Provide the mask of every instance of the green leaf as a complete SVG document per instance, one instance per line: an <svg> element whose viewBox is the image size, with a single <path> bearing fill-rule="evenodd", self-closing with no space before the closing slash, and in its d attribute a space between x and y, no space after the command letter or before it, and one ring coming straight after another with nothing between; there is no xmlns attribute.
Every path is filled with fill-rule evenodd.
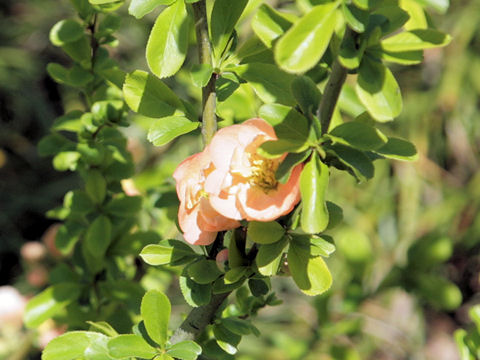
<svg viewBox="0 0 480 360"><path fill-rule="evenodd" d="M45 321L53 317L62 311L67 305L76 300L77 300L81 292L81 287L76 283L61 283L49 287L31 299L27 304L24 315L24 322L27 328L32 328L37 327Z"/></svg>
<svg viewBox="0 0 480 360"><path fill-rule="evenodd" d="M374 167L371 159L365 155L365 153L347 146L338 144L331 146L331 148L337 156L341 163L351 170L354 176L360 180L364 180L372 178L374 174Z"/></svg>
<svg viewBox="0 0 480 360"><path fill-rule="evenodd" d="M365 50L365 44L364 40L361 44L358 44L358 40L353 37L346 37L342 42L340 47L339 56L339 60L342 65L348 69L355 69L359 67Z"/></svg>
<svg viewBox="0 0 480 360"><path fill-rule="evenodd" d="M420 50L445 46L449 44L451 40L451 36L449 35L433 29L415 29L417 30L405 31L382 40L381 45L383 50L391 52L399 52Z"/></svg>
<svg viewBox="0 0 480 360"><path fill-rule="evenodd" d="M309 296L313 296L321 294L329 289L332 283L332 278L328 267L320 256L311 257L309 250L302 246L299 246L295 241L291 241L287 257L290 271L295 282L302 292Z"/></svg>
<svg viewBox="0 0 480 360"><path fill-rule="evenodd" d="M249 0L237 0L233 1L229 0L216 0L213 6L210 23L211 37L215 59L219 60L225 50L236 24Z"/></svg>
<svg viewBox="0 0 480 360"><path fill-rule="evenodd" d="M334 252L336 248L334 244L327 240L331 240L331 238L327 236L323 235L319 236L312 236L309 240L311 245L310 250L310 254L314 256L321 255L319 256L327 257Z"/></svg>
<svg viewBox="0 0 480 360"><path fill-rule="evenodd" d="M143 71L137 70L127 75L123 88L123 92L127 105L134 111L145 116L156 118L160 118L178 113L180 114L184 113L185 109L182 103L175 93L159 79Z"/></svg>
<svg viewBox="0 0 480 360"><path fill-rule="evenodd" d="M388 68L379 62L370 60L364 57L359 69L359 74L356 86L356 92L360 100L374 119L381 122L389 121L398 116L402 110L402 99L399 87L394 77Z"/></svg>
<svg viewBox="0 0 480 360"><path fill-rule="evenodd" d="M220 324L218 324L213 327L213 331L215 339L217 343L223 350L229 354L233 355L237 353L237 346L241 340L241 336L234 333L229 330L224 326Z"/></svg>
<svg viewBox="0 0 480 360"><path fill-rule="evenodd" d="M358 33L363 33L368 25L369 16L368 12L364 10L359 8L352 4L348 5L344 2L342 2L342 11L345 19L347 23L351 29Z"/></svg>
<svg viewBox="0 0 480 360"><path fill-rule="evenodd" d="M174 139L179 136L190 132L194 130L200 126L200 122L196 121L194 122L190 120L183 116L169 116L156 120L152 125L149 130L147 138L151 142L156 146L161 146L165 145Z"/></svg>
<svg viewBox="0 0 480 360"><path fill-rule="evenodd" d="M68 221L60 226L58 230L57 234L55 238L55 246L63 255L67 255L71 253L75 245L78 241L82 232L84 231L84 226L81 224L72 221Z"/></svg>
<svg viewBox="0 0 480 360"><path fill-rule="evenodd" d="M252 327L251 323L245 320L234 317L229 317L225 318L222 318L221 321L222 325L226 328L233 333L234 333L241 336L250 334L252 331Z"/></svg>
<svg viewBox="0 0 480 360"><path fill-rule="evenodd" d="M211 284L198 284L188 277L183 275L179 277L179 282L181 291L185 300L189 305L193 307L197 307L208 304L211 299L212 288Z"/></svg>
<svg viewBox="0 0 480 360"><path fill-rule="evenodd" d="M230 234L232 234L228 250L228 254L229 266L232 268L243 266L248 264L244 258L245 252L245 245L243 241L237 240L235 236L235 231Z"/></svg>
<svg viewBox="0 0 480 360"><path fill-rule="evenodd" d="M115 241L109 249L109 253L113 255L121 256L134 255L138 255L143 248L150 244L157 244L161 239L158 233L154 231L137 231L134 233L130 233L126 234L119 239ZM182 241L182 245L186 245Z"/></svg>
<svg viewBox="0 0 480 360"><path fill-rule="evenodd" d="M370 240L364 232L353 228L347 227L349 228L343 228L337 232L335 239L336 239L336 245L340 254L342 254L347 260L349 262L357 266L359 265L368 263L371 259L373 255L373 252Z"/></svg>
<svg viewBox="0 0 480 360"><path fill-rule="evenodd" d="M475 356L471 353L469 348L467 344L468 332L467 334L466 330L459 328L461 329L457 329L454 333L454 337L458 350L459 348L460 356L460 360L475 360Z"/></svg>
<svg viewBox="0 0 480 360"><path fill-rule="evenodd" d="M100 204L104 201L106 193L106 181L99 170L90 170L87 175L86 183L85 185L85 189L87 193L95 204Z"/></svg>
<svg viewBox="0 0 480 360"><path fill-rule="evenodd" d="M177 359L188 360L195 360L202 353L202 349L197 343L188 340L177 343L173 345L167 350L167 354Z"/></svg>
<svg viewBox="0 0 480 360"><path fill-rule="evenodd" d="M142 196L131 196L121 195L111 200L107 203L105 207L105 211L112 215L122 217L130 217L134 215L141 210L142 202Z"/></svg>
<svg viewBox="0 0 480 360"><path fill-rule="evenodd" d="M380 26L382 35L386 35L396 31L406 24L410 17L408 13L400 8L397 4L384 4L380 3L381 5L370 18L369 30L376 26Z"/></svg>
<svg viewBox="0 0 480 360"><path fill-rule="evenodd" d="M285 235L285 230L277 221L265 222L252 221L248 223L247 234L247 238L252 241L259 244L270 244L274 243L278 241Z"/></svg>
<svg viewBox="0 0 480 360"><path fill-rule="evenodd" d="M96 332L76 331L71 331L57 337L50 341L42 352L42 360L74 360L78 359L93 360L112 360L108 353L107 344L109 338L102 334Z"/></svg>
<svg viewBox="0 0 480 360"><path fill-rule="evenodd" d="M390 137L385 145L375 151L376 153L380 154L385 157L398 160L415 160L418 158L418 154L414 145L411 143L403 139Z"/></svg>
<svg viewBox="0 0 480 360"><path fill-rule="evenodd" d="M321 98L321 94L317 86L313 80L306 76L298 76L292 81L291 87L292 93L297 102L302 110L304 114L314 113L317 111Z"/></svg>
<svg viewBox="0 0 480 360"><path fill-rule="evenodd" d="M270 279L266 278L259 279L252 278L248 280L248 286L253 296L258 297L265 295L269 292L270 288Z"/></svg>
<svg viewBox="0 0 480 360"><path fill-rule="evenodd" d="M462 302L462 294L457 286L452 282L443 277L436 275L424 273L417 273L414 280L416 284L416 292L421 295L436 308L444 310L451 311L458 308Z"/></svg>
<svg viewBox="0 0 480 360"><path fill-rule="evenodd" d="M88 69L91 65L91 49L89 41L87 36L82 36L77 40L73 42L69 42L62 45L62 49L75 61L84 67Z"/></svg>
<svg viewBox="0 0 480 360"><path fill-rule="evenodd" d="M110 244L111 240L112 225L110 219L104 215L100 215L91 223L87 230L85 238L87 248L91 255L101 260L105 254L107 249Z"/></svg>
<svg viewBox="0 0 480 360"><path fill-rule="evenodd" d="M112 337L117 336L119 335L115 329L108 323L104 321L95 322L91 321L86 322L90 325L90 329L97 330L97 332L100 332L108 336Z"/></svg>
<svg viewBox="0 0 480 360"><path fill-rule="evenodd" d="M413 65L421 63L423 60L423 53L422 49L417 51L394 52L382 51L377 54L380 58L386 61L403 65Z"/></svg>
<svg viewBox="0 0 480 360"><path fill-rule="evenodd" d="M75 149L75 143L63 136L57 133L53 133L46 136L41 139L37 146L39 155L43 157L44 156L50 156L58 154L59 152L73 150Z"/></svg>
<svg viewBox="0 0 480 360"><path fill-rule="evenodd" d="M329 216L325 201L326 192L329 178L329 171L327 165L320 161L316 152L314 152L310 161L305 166L300 176L300 191L302 200L301 225L302 229L308 233L320 233L328 226Z"/></svg>
<svg viewBox="0 0 480 360"><path fill-rule="evenodd" d="M126 335L120 335L109 340L107 345L110 356L115 359L123 359L127 358L136 357L144 359L151 359L157 354L157 350L151 346L140 336L132 334Z"/></svg>
<svg viewBox="0 0 480 360"><path fill-rule="evenodd" d="M273 126L276 134L279 140L275 141L268 141L260 146L260 151L264 153L263 155L277 157L287 151L300 152L304 151L309 144L309 124L307 119L302 115L291 107L278 104L265 104L259 110L259 115Z"/></svg>
<svg viewBox="0 0 480 360"><path fill-rule="evenodd" d="M160 5L170 5L177 0L132 0L129 6L128 11L130 15L132 15L138 19L142 18L142 17L151 12Z"/></svg>
<svg viewBox="0 0 480 360"><path fill-rule="evenodd" d="M266 4L262 4L258 9L251 22L252 29L258 37L268 48L272 47L274 41L292 26L293 21L292 16L280 12Z"/></svg>
<svg viewBox="0 0 480 360"><path fill-rule="evenodd" d="M291 92L291 85L296 76L286 73L274 65L265 63L253 62L252 63L235 66L232 70L240 77L246 81L251 85L255 92L264 103L278 103L286 105L295 105L295 100Z"/></svg>
<svg viewBox="0 0 480 360"><path fill-rule="evenodd" d="M66 170L74 171L76 170L78 163L81 157L81 154L75 151L64 151L59 153L54 157L53 162L53 167L58 171L68 171Z"/></svg>
<svg viewBox="0 0 480 360"><path fill-rule="evenodd" d="M74 42L80 39L84 34L84 29L81 24L76 21L69 19L64 19L55 24L52 28L49 35L51 43L56 46L62 46L66 44Z"/></svg>
<svg viewBox="0 0 480 360"><path fill-rule="evenodd" d="M198 87L205 87L208 83L211 77L213 72L213 68L211 64L194 64L191 69L190 74L193 84Z"/></svg>
<svg viewBox="0 0 480 360"><path fill-rule="evenodd" d="M429 234L414 242L408 250L408 265L413 269L429 269L446 261L451 257L453 249L453 242L449 237L441 236L434 234Z"/></svg>
<svg viewBox="0 0 480 360"><path fill-rule="evenodd" d="M312 10L292 26L277 42L274 53L276 61L281 68L289 72L299 73L307 71L316 65L323 55L328 46L329 42L334 30L336 22L336 15L335 11L338 4L337 2L315 6Z"/></svg>
<svg viewBox="0 0 480 360"><path fill-rule="evenodd" d="M278 270L283 253L288 243L288 238L283 236L280 240L274 243L260 246L259 250L256 257L256 263L259 271L261 275L268 276L272 276L276 274Z"/></svg>
<svg viewBox="0 0 480 360"><path fill-rule="evenodd" d="M158 245L154 244L148 245L141 251L140 255L143 260L150 265L165 265L169 264L173 265L177 265L193 259L198 256L192 249L192 248L183 242L176 240L163 240Z"/></svg>
<svg viewBox="0 0 480 360"><path fill-rule="evenodd" d="M81 117L83 114L83 112L79 110L75 110L70 112L69 112L64 115L57 118L52 126L53 130L59 131L64 130L62 131L79 132L82 128Z"/></svg>
<svg viewBox="0 0 480 360"><path fill-rule="evenodd" d="M168 77L174 75L181 67L185 59L188 47L188 43L190 22L184 1L176 1L175 3L160 13L152 29L147 43L146 54L147 61L150 69L154 74L160 78Z"/></svg>
<svg viewBox="0 0 480 360"><path fill-rule="evenodd" d="M225 284L231 284L237 282L242 279L244 275L245 275L249 268L245 266L240 266L242 267L238 267L232 268L225 273L224 280Z"/></svg>
<svg viewBox="0 0 480 360"><path fill-rule="evenodd" d="M375 150L380 148L386 144L388 140L386 136L374 127L362 122L356 121L349 121L351 122L344 123L331 130L329 134L334 141L362 150Z"/></svg>
<svg viewBox="0 0 480 360"><path fill-rule="evenodd" d="M310 156L312 150L307 150L300 153L289 153L281 163L277 169L275 176L277 180L281 183L285 184L288 180L294 167L303 162Z"/></svg>
<svg viewBox="0 0 480 360"><path fill-rule="evenodd" d="M343 212L342 208L335 204L329 201L326 202L328 212L329 214L329 224L328 222L327 230L331 229L337 226L343 219Z"/></svg>
<svg viewBox="0 0 480 360"><path fill-rule="evenodd" d="M141 308L141 313L148 335L157 343L162 347L164 347L167 341L169 318L170 320L171 305L169 300L166 295L159 291L155 290L149 290L142 299Z"/></svg>
<svg viewBox="0 0 480 360"><path fill-rule="evenodd" d="M222 273L218 268L216 262L213 260L202 259L188 266L187 270L190 277L196 282L200 284L207 284L212 282L218 278Z"/></svg>

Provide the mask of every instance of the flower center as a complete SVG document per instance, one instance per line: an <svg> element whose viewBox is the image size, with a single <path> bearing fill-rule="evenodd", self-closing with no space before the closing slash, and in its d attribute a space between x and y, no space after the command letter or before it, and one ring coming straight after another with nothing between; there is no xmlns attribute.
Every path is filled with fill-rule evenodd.
<svg viewBox="0 0 480 360"><path fill-rule="evenodd" d="M266 159L256 154L251 157L251 175L249 180L250 184L257 186L263 190L266 195L269 191L277 189L278 182L275 177L275 174L279 164L278 160Z"/></svg>

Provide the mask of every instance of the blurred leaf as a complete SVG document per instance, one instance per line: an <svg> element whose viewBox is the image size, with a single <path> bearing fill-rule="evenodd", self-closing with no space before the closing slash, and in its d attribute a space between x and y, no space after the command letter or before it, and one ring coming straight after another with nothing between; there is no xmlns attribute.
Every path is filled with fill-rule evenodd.
<svg viewBox="0 0 480 360"><path fill-rule="evenodd" d="M335 27L336 19L336 15L335 10L339 3L328 3L321 5L315 6L310 12L298 21L280 38L275 47L275 59L281 68L289 72L299 73L307 71L317 64L327 48Z"/></svg>
<svg viewBox="0 0 480 360"><path fill-rule="evenodd" d="M331 229L335 227L340 223L343 221L343 212L342 208L335 204L327 200L326 204L329 216L329 222L327 228L327 230Z"/></svg>
<svg viewBox="0 0 480 360"><path fill-rule="evenodd" d="M338 250L349 262L358 265L365 264L371 261L373 255L373 251L371 245L370 240L365 233L352 227L340 229L336 234L335 239L335 243Z"/></svg>
<svg viewBox="0 0 480 360"><path fill-rule="evenodd" d="M214 56L217 61L220 59L228 43L235 26L249 0L237 0L232 2L231 0L216 0L214 3L210 19L210 30L213 48ZM218 63L214 65L218 65Z"/></svg>
<svg viewBox="0 0 480 360"><path fill-rule="evenodd" d="M54 123L51 129L59 131L63 130L64 131L79 132L82 128L81 116L84 113L78 110L73 111L69 112L62 116L56 118Z"/></svg>
<svg viewBox="0 0 480 360"><path fill-rule="evenodd" d="M261 244L270 244L274 243L278 241L283 237L285 233L285 229L276 221L266 222L250 221L248 224L247 233L247 238L256 243Z"/></svg>
<svg viewBox="0 0 480 360"><path fill-rule="evenodd" d="M167 341L168 327L171 309L171 305L169 300L166 295L159 291L155 290L150 290L143 297L141 305L141 313L148 335L157 343L162 347L164 347Z"/></svg>
<svg viewBox="0 0 480 360"><path fill-rule="evenodd" d="M100 171L93 169L88 172L86 181L85 186L86 193L89 195L93 202L100 205L104 201L106 193L106 186L107 186L105 178L102 175Z"/></svg>
<svg viewBox="0 0 480 360"><path fill-rule="evenodd" d="M248 286L253 296L258 297L264 296L265 295L269 292L270 288L270 282L268 278L258 279L252 278L248 280Z"/></svg>
<svg viewBox="0 0 480 360"><path fill-rule="evenodd" d="M394 77L388 68L379 62L370 60L364 57L359 69L359 74L356 87L356 92L359 98L370 114L376 120L382 122L389 121L398 116L402 110L402 99L399 87Z"/></svg>
<svg viewBox="0 0 480 360"><path fill-rule="evenodd" d="M59 336L49 342L43 351L42 356L42 360L71 360L75 359L96 360L108 360L112 359L109 355L107 347L108 337L102 334L96 332L76 331L72 331Z"/></svg>
<svg viewBox="0 0 480 360"><path fill-rule="evenodd" d="M76 21L69 19L64 19L55 24L52 28L50 32L50 40L53 45L58 46L62 46L68 43L72 43L80 39L84 34L84 29L81 24Z"/></svg>
<svg viewBox="0 0 480 360"><path fill-rule="evenodd" d="M164 117L155 121L150 128L148 134L147 139L151 142L156 146L161 146L165 145L174 139L179 136L190 132L194 130L200 126L200 122L196 121L191 121L183 116L170 116L168 117Z"/></svg>
<svg viewBox="0 0 480 360"><path fill-rule="evenodd" d="M245 275L249 268L245 266L240 266L242 267L238 267L232 268L226 272L224 276L224 280L225 284L231 284L237 282L242 279L244 275Z"/></svg>
<svg viewBox="0 0 480 360"><path fill-rule="evenodd" d="M52 133L42 138L38 144L37 148L40 156L51 156L63 151L75 150L75 143L63 136L57 133Z"/></svg>
<svg viewBox="0 0 480 360"><path fill-rule="evenodd" d="M302 292L310 296L318 295L326 291L330 288L332 282L332 278L328 267L320 256L312 257L306 248L298 245L294 240L290 244L287 258L290 271L295 282Z"/></svg>
<svg viewBox="0 0 480 360"><path fill-rule="evenodd" d="M368 12L364 10L359 8L352 4L348 5L346 3L342 3L342 11L345 19L347 23L355 32L359 33L363 33L368 25L369 16Z"/></svg>
<svg viewBox="0 0 480 360"><path fill-rule="evenodd" d="M286 105L295 105L295 100L291 92L291 86L292 82L295 78L295 76L284 72L274 65L270 64L255 62L236 66L230 69L239 75L238 76L247 81L252 87L256 93L264 103L278 103ZM268 73L268 77L264 75Z"/></svg>
<svg viewBox="0 0 480 360"><path fill-rule="evenodd" d="M234 333L229 330L224 326L220 324L218 324L213 327L213 331L215 339L217 343L223 350L229 354L233 355L237 353L237 346L241 340L241 336Z"/></svg>
<svg viewBox="0 0 480 360"><path fill-rule="evenodd" d="M380 154L385 157L398 160L415 160L418 158L418 154L414 145L411 143L403 139L390 137L385 145L375 151L376 153Z"/></svg>
<svg viewBox="0 0 480 360"><path fill-rule="evenodd" d="M123 195L125 196L119 196L111 200L106 204L104 208L106 212L112 215L122 217L130 217L140 211L142 204L142 196L129 196Z"/></svg>
<svg viewBox="0 0 480 360"><path fill-rule="evenodd" d="M437 308L443 310L452 311L460 306L462 299L462 294L456 285L443 277L431 274L421 273L417 273L414 279L416 286L417 293L421 295L430 303Z"/></svg>
<svg viewBox="0 0 480 360"><path fill-rule="evenodd" d="M468 335L466 331L463 329L457 329L454 333L454 337L455 341L460 353L460 360L475 360L474 356L470 351L469 347L466 343L466 339Z"/></svg>
<svg viewBox="0 0 480 360"><path fill-rule="evenodd" d="M49 287L31 299L27 304L24 315L24 322L26 327L31 328L37 327L47 320L53 317L59 313L70 303L78 299L81 292L80 284L74 283L61 283Z"/></svg>
<svg viewBox="0 0 480 360"><path fill-rule="evenodd" d="M109 250L110 254L115 255L121 256L134 255L138 255L143 248L150 244L154 244L159 243L161 239L158 233L151 231L137 231L132 234L126 234L119 239L115 241L112 245ZM144 261L148 262L144 258Z"/></svg>
<svg viewBox="0 0 480 360"><path fill-rule="evenodd" d="M453 242L450 238L433 234L428 234L412 244L408 251L408 265L414 268L427 269L440 264L446 261L451 257L453 250Z"/></svg>
<svg viewBox="0 0 480 360"><path fill-rule="evenodd" d="M327 166L319 160L316 152L314 152L311 159L305 166L300 176L300 191L302 200L301 225L302 229L308 233L320 233L327 227L329 217L327 208L325 202L325 196L329 179L329 171Z"/></svg>
<svg viewBox="0 0 480 360"><path fill-rule="evenodd" d="M159 79L143 71L137 70L127 75L123 88L123 92L125 97L125 101L132 110L147 117L159 118L172 115L178 112L183 113L185 109L182 103L175 93Z"/></svg>
<svg viewBox="0 0 480 360"><path fill-rule="evenodd" d="M56 155L53 159L53 167L58 171L68 171L66 170L74 171L76 170L78 163L81 157L81 154L75 151L62 151Z"/></svg>
<svg viewBox="0 0 480 360"><path fill-rule="evenodd" d="M129 14L132 15L138 19L142 18L142 17L151 12L160 5L170 5L177 0L131 0L128 10Z"/></svg>
<svg viewBox="0 0 480 360"><path fill-rule="evenodd" d="M91 255L97 258L101 261L105 254L111 241L112 225L110 219L104 215L100 215L91 223L87 230L85 237L86 245Z"/></svg>
<svg viewBox="0 0 480 360"><path fill-rule="evenodd" d="M146 54L147 61L150 69L154 74L160 78L168 77L174 75L181 67L185 59L188 47L188 42L190 22L184 1L177 1L159 14L152 29L147 43Z"/></svg>
<svg viewBox="0 0 480 360"><path fill-rule="evenodd" d="M195 360L202 353L202 349L199 345L192 341L187 340L177 343L173 345L167 350L167 354L173 358L185 360Z"/></svg>
<svg viewBox="0 0 480 360"><path fill-rule="evenodd" d="M274 41L292 26L293 20L290 14L285 14L280 12L266 4L262 4L258 9L252 20L251 25L253 30L258 37L268 48L272 47Z"/></svg>
<svg viewBox="0 0 480 360"><path fill-rule="evenodd" d="M137 335L131 334L126 335L120 335L109 340L107 345L109 354L112 358L117 359L123 359L133 357L138 357L144 359L150 359L157 354L157 350L149 345L143 338Z"/></svg>
<svg viewBox="0 0 480 360"><path fill-rule="evenodd" d="M208 83L211 77L213 72L213 68L211 64L194 64L191 69L190 74L193 84L198 87L205 87Z"/></svg>
<svg viewBox="0 0 480 360"><path fill-rule="evenodd" d="M381 43L382 48L386 51L393 52L399 52L420 50L445 46L451 41L451 37L449 35L433 29L415 29L417 30L405 31L385 39Z"/></svg>

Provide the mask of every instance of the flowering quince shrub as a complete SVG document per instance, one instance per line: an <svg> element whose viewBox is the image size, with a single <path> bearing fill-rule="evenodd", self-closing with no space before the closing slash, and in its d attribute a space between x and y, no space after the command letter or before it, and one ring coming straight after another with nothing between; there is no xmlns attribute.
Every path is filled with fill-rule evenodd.
<svg viewBox="0 0 480 360"><path fill-rule="evenodd" d="M55 242L61 254L70 259L53 270L49 287L28 302L24 320L28 327L37 327L51 317L68 325L69 332L49 342L43 353L42 359L197 359L232 359L243 335L261 335L251 320L261 308L280 304L271 288L271 278L277 275L290 276L302 293L316 297L329 289L334 279L325 261L335 250L335 241L329 232L343 219L340 206L327 200L330 171L339 171L362 182L374 177L373 162L380 159L415 160L417 151L409 141L383 133L381 124L395 119L402 111L402 98L398 84L385 62L409 65L421 63L423 50L448 45L450 37L430 27L421 1L327 1L299 0L286 9L251 0L130 0L127 11L138 19L157 9L159 13L146 44L146 57L150 72L138 69L126 74L109 55L108 48L116 44L114 34L121 22L115 12L125 0L71 0L78 16L55 23L49 36L52 43L60 48L73 60L70 68L52 62L47 69L53 79L63 85L73 87L87 99L85 110L70 111L55 121L51 132L38 146L43 155L54 156L53 165L60 171L77 171L85 185L66 194L63 205L48 214L62 221ZM157 146L170 146L173 140L191 132L190 137L201 134L205 149L184 159L173 173L179 202L178 213L179 236L164 239L141 220L149 216L142 193L121 188L134 173L134 166L122 128L128 126L127 108L150 123L147 139ZM166 294L142 280L149 273L133 259L139 255L147 265L176 268L182 295L193 309L175 331L168 328L172 308ZM181 97L169 86L183 86L186 71L194 89L202 88L193 100ZM193 43L198 50L198 61L188 54Z"/></svg>

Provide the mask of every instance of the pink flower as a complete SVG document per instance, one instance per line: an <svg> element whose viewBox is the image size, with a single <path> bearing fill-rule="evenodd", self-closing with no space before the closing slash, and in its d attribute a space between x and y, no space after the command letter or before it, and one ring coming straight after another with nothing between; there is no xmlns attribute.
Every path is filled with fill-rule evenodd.
<svg viewBox="0 0 480 360"><path fill-rule="evenodd" d="M210 244L214 241L218 231L228 230L240 226L238 221L224 217L212 208L208 199L208 196L204 189L204 182L206 177L212 170L212 166L207 148L205 151L191 156L185 160L178 166L173 175L176 181L176 186L177 194L180 200L180 204L178 216L180 228L184 233L184 237L187 242L196 245L206 245Z"/></svg>
<svg viewBox="0 0 480 360"><path fill-rule="evenodd" d="M303 165L299 164L292 171L290 178L286 184L279 183L275 177L276 169L287 154L275 159L267 159L257 153L258 147L263 143L270 140L277 140L273 127L264 120L258 118L248 120L241 124L229 126L220 130L216 133L208 147L213 167L206 176L205 187L210 205L219 213L228 218L239 220L271 221L290 212L300 199L299 184L299 178Z"/></svg>

